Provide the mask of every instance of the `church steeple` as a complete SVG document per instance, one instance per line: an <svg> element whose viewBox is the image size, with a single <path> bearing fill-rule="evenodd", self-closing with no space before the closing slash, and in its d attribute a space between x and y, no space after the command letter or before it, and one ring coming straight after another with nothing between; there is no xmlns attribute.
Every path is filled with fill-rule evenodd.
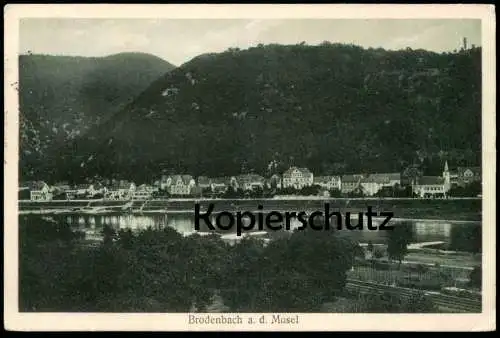
<svg viewBox="0 0 500 338"><path fill-rule="evenodd" d="M449 189L451 179L449 170L448 163L449 162L445 161L444 170L442 176L444 178L445 182L445 186L449 187L446 189Z"/></svg>

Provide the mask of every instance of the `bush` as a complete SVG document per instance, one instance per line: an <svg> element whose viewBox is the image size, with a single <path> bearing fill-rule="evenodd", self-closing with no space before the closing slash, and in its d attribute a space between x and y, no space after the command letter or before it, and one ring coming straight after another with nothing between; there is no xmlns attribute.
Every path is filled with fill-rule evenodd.
<svg viewBox="0 0 500 338"><path fill-rule="evenodd" d="M373 257L377 259L379 259L383 257L385 253L385 251L383 249L379 248L375 248L373 251Z"/></svg>

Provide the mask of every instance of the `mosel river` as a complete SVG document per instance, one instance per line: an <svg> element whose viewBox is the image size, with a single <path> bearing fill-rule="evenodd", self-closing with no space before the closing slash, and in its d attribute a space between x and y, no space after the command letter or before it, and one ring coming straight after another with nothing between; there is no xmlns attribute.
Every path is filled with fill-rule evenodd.
<svg viewBox="0 0 500 338"><path fill-rule="evenodd" d="M190 213L179 213L167 214L163 213L135 214L113 213L115 214L67 214L44 216L66 223L76 230L85 232L87 238L100 239L102 229L106 225L110 226L116 230L125 229L138 230L148 228L160 229L164 227L170 227L185 235L196 234L194 214ZM410 220L413 230L413 243L425 242L444 242L450 250L477 252L481 250L481 222L454 222L443 220ZM361 243L366 243L370 241L375 244L383 244L387 242L388 231L375 231L366 229L366 218L364 230L342 230L338 232L343 236L349 236ZM216 230L222 237L235 239L236 226L229 230ZM206 234L213 232L202 225L201 234ZM296 220L292 220L291 225L292 229L302 224ZM357 216L352 216L352 224L357 224ZM392 220L389 224L397 225L400 220ZM21 215L20 217L41 217L37 216ZM379 224L381 220L374 220L373 224ZM331 227L335 226L334 218ZM211 222L215 225L215 220Z"/></svg>

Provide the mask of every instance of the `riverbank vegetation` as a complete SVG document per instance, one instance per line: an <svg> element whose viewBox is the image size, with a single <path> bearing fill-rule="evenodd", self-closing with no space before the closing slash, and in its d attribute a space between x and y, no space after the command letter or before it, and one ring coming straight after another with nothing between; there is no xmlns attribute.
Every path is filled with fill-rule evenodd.
<svg viewBox="0 0 500 338"><path fill-rule="evenodd" d="M348 274L357 259L362 259L365 253L357 243L334 232L298 231L286 236L278 236L266 246L257 238L245 238L235 245L231 245L214 235L204 236L194 235L185 237L171 228L156 230L150 228L137 232L126 230L115 231L107 226L103 231L103 241L92 245L84 241L82 233L72 231L64 224L35 218L20 220L19 270L20 282L19 305L21 311L72 312L171 312L205 311L212 305L214 295L220 296L228 311L239 312L320 312L326 303L336 302L337 298L345 296ZM412 312L422 311L417 307L407 310L410 305L406 304L400 308Z"/></svg>
<svg viewBox="0 0 500 338"><path fill-rule="evenodd" d="M20 311L110 311L187 312L194 309L202 311L208 306L215 291L219 290L225 304L233 311L313 311L319 309L322 303L333 298L345 287L346 271L351 268L358 246L347 239L312 231L299 232L286 238L276 240L266 247L256 239L243 239L239 245L229 246L217 236L196 236L184 237L171 228L159 230L147 229L137 233L126 230L116 231L106 227L103 232L104 240L97 246L81 246L81 234L71 232L65 225L37 219L20 223Z"/></svg>

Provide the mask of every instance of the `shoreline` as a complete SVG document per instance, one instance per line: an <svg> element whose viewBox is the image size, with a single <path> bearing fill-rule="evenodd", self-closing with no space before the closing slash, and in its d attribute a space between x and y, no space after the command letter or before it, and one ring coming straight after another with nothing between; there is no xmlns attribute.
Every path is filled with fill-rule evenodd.
<svg viewBox="0 0 500 338"><path fill-rule="evenodd" d="M142 216L146 215L171 214L194 214L194 210L184 210L175 210L165 211L157 210L138 212L126 213L128 212L98 212L94 213L88 212L84 213L78 212L55 210L46 210L42 212L38 210L19 210L18 215L77 215L84 216L82 215L95 216L124 215ZM399 221L426 222L430 223L435 222L439 223L444 222L455 224L460 224L481 223L483 220L467 220L439 218L423 218L401 217L394 217L390 220ZM372 217L373 220L382 221L386 219L385 217ZM265 210L247 210L250 212L257 214ZM285 212L287 211L276 209L272 211ZM217 211L212 214L216 215Z"/></svg>
<svg viewBox="0 0 500 338"><path fill-rule="evenodd" d="M195 202L218 201L303 201L319 201L351 200L355 200L359 201L368 200L385 201L383 200L418 201L449 201L472 200L482 200L482 197L459 197L437 198L422 198L400 197L386 197L382 198L374 197L333 197L311 196L282 196L284 197L262 198L165 198L142 200L110 200L104 199L58 200L42 201L22 200L18 200L19 204L28 203L84 203L107 202L123 203L138 202Z"/></svg>
<svg viewBox="0 0 500 338"><path fill-rule="evenodd" d="M325 205L329 205L329 212L351 213L352 217L359 217L355 214L362 212L365 213L369 207L377 214L378 218L384 219L382 212L393 212L392 220L399 221L435 222L444 221L455 223L482 223L482 200L478 198L442 199L420 199L398 198L391 199L369 198L332 198L315 197L307 199L299 198L277 199L273 198L217 199L168 199L121 201L93 200L47 201L18 201L18 215L36 214L41 215L69 215L73 214L84 215L134 215L177 214L193 214L197 203L200 207L200 212L204 214L210 209L213 216L222 211L234 213L246 211L256 214L276 211L281 213L303 211L308 213L319 210L324 215Z"/></svg>

